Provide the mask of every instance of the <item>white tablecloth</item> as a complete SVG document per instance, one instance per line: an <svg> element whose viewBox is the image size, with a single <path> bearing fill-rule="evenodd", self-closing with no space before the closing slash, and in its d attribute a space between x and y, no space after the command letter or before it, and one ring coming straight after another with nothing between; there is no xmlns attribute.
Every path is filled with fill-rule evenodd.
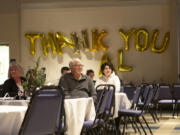
<svg viewBox="0 0 180 135"><path fill-rule="evenodd" d="M25 113L27 109L27 106L9 106L1 105L0 108L0 123L1 121L0 128L0 135L18 135L19 130L21 126L22 122L24 118Z"/></svg>
<svg viewBox="0 0 180 135"><path fill-rule="evenodd" d="M121 109L129 109L131 107L131 103L128 98L126 94L124 93L115 93L115 103L114 114L114 118L118 117L118 110Z"/></svg>
<svg viewBox="0 0 180 135"><path fill-rule="evenodd" d="M67 134L70 135L80 135L82 128L84 120L94 120L95 118L95 109L94 105L93 100L92 98L80 98L76 99L65 99L64 105L65 109L66 118Z"/></svg>
<svg viewBox="0 0 180 135"><path fill-rule="evenodd" d="M4 105L17 106L28 106L29 102L29 100L4 100L0 99L0 105Z"/></svg>
<svg viewBox="0 0 180 135"><path fill-rule="evenodd" d="M81 98L77 99L65 99L64 104L66 116L66 121L67 131L68 135L80 135L82 128L84 120L94 120L95 116L95 109L94 105L93 100L92 98ZM26 103L24 103L26 101L19 101L5 100L0 102L3 104L7 104L5 105L0 105L0 119L1 123L0 130L0 135L18 135L18 133L25 115L26 109L27 111L27 107ZM15 104L20 104L22 103L22 106L15 106ZM9 105L12 104L13 104L13 106ZM23 104L25 105L24 107Z"/></svg>

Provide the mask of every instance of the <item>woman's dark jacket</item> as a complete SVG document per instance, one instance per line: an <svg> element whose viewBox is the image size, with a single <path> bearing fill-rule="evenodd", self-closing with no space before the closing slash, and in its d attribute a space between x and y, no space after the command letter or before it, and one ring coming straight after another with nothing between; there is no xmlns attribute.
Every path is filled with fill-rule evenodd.
<svg viewBox="0 0 180 135"><path fill-rule="evenodd" d="M3 97L6 93L10 93L9 94L10 97L14 97L14 96L18 95L18 91L19 89L14 79L10 78L11 79L6 80L3 85L2 88L2 95ZM21 82L25 79L21 77Z"/></svg>

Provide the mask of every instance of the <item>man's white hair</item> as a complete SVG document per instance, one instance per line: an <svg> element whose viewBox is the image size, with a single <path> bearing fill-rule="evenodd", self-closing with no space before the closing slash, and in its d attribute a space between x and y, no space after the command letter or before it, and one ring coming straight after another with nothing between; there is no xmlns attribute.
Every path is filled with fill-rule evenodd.
<svg viewBox="0 0 180 135"><path fill-rule="evenodd" d="M76 58L72 60L69 62L69 67L72 67L76 61L77 62L78 62L82 64L82 61L80 59Z"/></svg>

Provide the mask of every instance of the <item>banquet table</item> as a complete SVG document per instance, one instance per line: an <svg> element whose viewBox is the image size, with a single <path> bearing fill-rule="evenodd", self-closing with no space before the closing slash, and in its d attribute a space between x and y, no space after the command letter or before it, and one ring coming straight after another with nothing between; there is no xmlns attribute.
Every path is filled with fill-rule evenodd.
<svg viewBox="0 0 180 135"><path fill-rule="evenodd" d="M77 99L65 99L64 104L65 111L66 117L67 134L70 135L80 135L82 128L84 120L94 120L95 116L95 110L94 103L92 98L79 98ZM0 130L0 135L18 135L19 130L25 115L25 113L27 109L29 101L23 100L0 100L0 119L1 123Z"/></svg>
<svg viewBox="0 0 180 135"><path fill-rule="evenodd" d="M121 109L129 109L131 107L131 103L126 94L121 92L119 93L115 93L115 101L114 116L113 115L114 118L118 117L118 110Z"/></svg>
<svg viewBox="0 0 180 135"><path fill-rule="evenodd" d="M30 101L31 100L6 100L0 99L0 105L4 105L17 106L28 106L28 105Z"/></svg>
<svg viewBox="0 0 180 135"><path fill-rule="evenodd" d="M90 96L90 98L85 98L69 99L65 99L64 105L66 118L67 134L70 135L80 135L83 125L84 120L94 120L95 118L95 109L93 100Z"/></svg>
<svg viewBox="0 0 180 135"><path fill-rule="evenodd" d="M6 105L0 105L0 119L1 123L0 130L0 135L18 135L19 130L21 125L24 118L25 113L27 109L27 106L18 106L12 105L14 106Z"/></svg>

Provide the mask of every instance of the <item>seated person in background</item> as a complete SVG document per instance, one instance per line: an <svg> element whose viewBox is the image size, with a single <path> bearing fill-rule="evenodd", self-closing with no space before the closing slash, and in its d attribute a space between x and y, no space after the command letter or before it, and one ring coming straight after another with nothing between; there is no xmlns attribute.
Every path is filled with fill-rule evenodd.
<svg viewBox="0 0 180 135"><path fill-rule="evenodd" d="M46 69L47 68L43 67L41 68L42 72L41 74L42 78L46 79L46 75L45 71L46 73Z"/></svg>
<svg viewBox="0 0 180 135"><path fill-rule="evenodd" d="M22 84L22 80L23 81L20 76L20 72L18 67L15 63L14 65L11 65L9 69L9 79L4 82L3 86L2 90L3 88L3 97L7 92L11 98L12 97L13 97L18 95L18 91L19 92L23 93L24 91ZM23 96L23 94L20 95Z"/></svg>
<svg viewBox="0 0 180 135"><path fill-rule="evenodd" d="M61 76L62 76L67 73L70 73L71 72L69 68L70 67L62 67L61 70Z"/></svg>
<svg viewBox="0 0 180 135"><path fill-rule="evenodd" d="M97 80L95 84L95 88L96 87L101 84L111 84L115 86L115 91L118 92L120 91L120 81L118 75L117 77L113 71L114 69L113 70L113 65L111 63L107 62L101 65L101 71L103 75L97 79Z"/></svg>
<svg viewBox="0 0 180 135"><path fill-rule="evenodd" d="M90 69L88 71L87 69L86 75L90 77L93 81L95 85L95 83L97 81L93 80L94 77L94 71Z"/></svg>
<svg viewBox="0 0 180 135"><path fill-rule="evenodd" d="M66 74L60 78L59 85L64 88L65 99L66 98L77 98L88 97L92 97L95 103L96 101L97 96L92 79L83 74L82 73L83 67L82 62L78 59L73 59L69 64L69 65L71 72Z"/></svg>
<svg viewBox="0 0 180 135"><path fill-rule="evenodd" d="M22 67L18 64L17 65L16 59L11 59L10 62L10 66L16 65L18 67L20 74L21 77L24 76L24 71Z"/></svg>

